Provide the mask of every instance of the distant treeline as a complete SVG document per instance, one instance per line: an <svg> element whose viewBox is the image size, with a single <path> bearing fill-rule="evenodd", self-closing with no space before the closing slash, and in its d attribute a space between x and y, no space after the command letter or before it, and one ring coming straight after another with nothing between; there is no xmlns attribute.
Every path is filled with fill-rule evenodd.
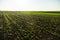
<svg viewBox="0 0 60 40"><path fill-rule="evenodd" d="M60 13L60 11L0 11L0 13L8 12L12 13L11 12L17 13L16 12L18 13L23 12L27 12L38 13Z"/></svg>
<svg viewBox="0 0 60 40"><path fill-rule="evenodd" d="M46 13L60 13L60 11L43 11Z"/></svg>

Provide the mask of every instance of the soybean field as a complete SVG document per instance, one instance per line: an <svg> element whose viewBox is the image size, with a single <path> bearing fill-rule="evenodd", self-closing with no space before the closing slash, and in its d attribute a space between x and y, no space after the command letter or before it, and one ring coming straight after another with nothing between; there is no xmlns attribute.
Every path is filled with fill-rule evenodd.
<svg viewBox="0 0 60 40"><path fill-rule="evenodd" d="M55 12L57 13L54 12L50 12L52 13L48 12L26 12L20 11L22 12L14 11L0 11L0 40L60 40L60 13Z"/></svg>

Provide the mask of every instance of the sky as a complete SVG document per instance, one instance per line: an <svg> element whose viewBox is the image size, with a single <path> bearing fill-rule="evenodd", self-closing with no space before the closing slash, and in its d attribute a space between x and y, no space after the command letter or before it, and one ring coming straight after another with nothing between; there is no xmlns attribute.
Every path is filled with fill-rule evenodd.
<svg viewBox="0 0 60 40"><path fill-rule="evenodd" d="M8 11L60 11L60 0L0 0L0 10L5 11L3 10Z"/></svg>

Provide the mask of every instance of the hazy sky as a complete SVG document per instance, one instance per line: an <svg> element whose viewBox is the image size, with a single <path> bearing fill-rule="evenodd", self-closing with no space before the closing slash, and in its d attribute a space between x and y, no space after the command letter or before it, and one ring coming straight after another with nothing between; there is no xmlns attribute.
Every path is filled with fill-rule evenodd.
<svg viewBox="0 0 60 40"><path fill-rule="evenodd" d="M0 0L0 10L8 10L9 12L9 10L22 11L55 11L53 10L57 11L55 10L60 11L60 0Z"/></svg>

